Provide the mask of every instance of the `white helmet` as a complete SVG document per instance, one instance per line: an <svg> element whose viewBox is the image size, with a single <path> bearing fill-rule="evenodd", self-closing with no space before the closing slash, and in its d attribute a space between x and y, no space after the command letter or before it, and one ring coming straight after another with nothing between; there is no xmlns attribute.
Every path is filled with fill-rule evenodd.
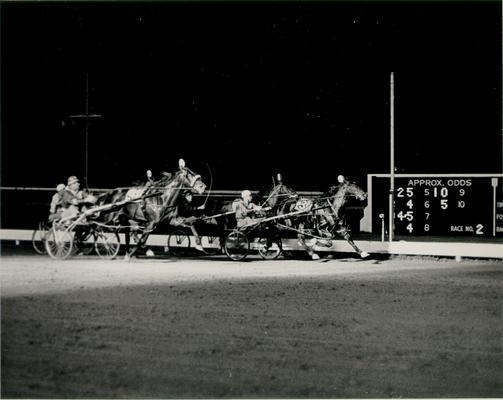
<svg viewBox="0 0 503 400"><path fill-rule="evenodd" d="M244 190L241 192L241 196L243 199L247 196L251 197L252 194L251 193L249 190Z"/></svg>
<svg viewBox="0 0 503 400"><path fill-rule="evenodd" d="M345 179L343 175L339 175L337 178L338 182L340 183L344 183L345 181Z"/></svg>

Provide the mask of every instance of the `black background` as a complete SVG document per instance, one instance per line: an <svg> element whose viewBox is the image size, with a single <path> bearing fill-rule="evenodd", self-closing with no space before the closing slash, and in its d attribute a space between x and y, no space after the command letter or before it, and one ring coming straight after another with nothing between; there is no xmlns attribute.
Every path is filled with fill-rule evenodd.
<svg viewBox="0 0 503 400"><path fill-rule="evenodd" d="M254 189L271 182L271 175L281 171L286 182L298 190L324 190L341 172L365 188L366 174L389 172L389 125L390 71L395 71L395 104L396 166L400 173L496 173L502 171L501 92L501 2L283 2L1 3L2 186L33 186L52 187L73 174L84 177L84 125L68 117L85 111L86 73L89 78L89 111L103 116L89 127L89 187L115 187L142 180L146 169L152 169L157 177L161 170L176 170L178 157L185 157L188 166L210 180L206 162L212 170L214 189Z"/></svg>

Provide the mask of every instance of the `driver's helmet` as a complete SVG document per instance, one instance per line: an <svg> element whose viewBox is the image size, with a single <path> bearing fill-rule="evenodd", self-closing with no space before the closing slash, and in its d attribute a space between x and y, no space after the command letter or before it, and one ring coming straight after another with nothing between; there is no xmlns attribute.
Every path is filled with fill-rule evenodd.
<svg viewBox="0 0 503 400"><path fill-rule="evenodd" d="M79 179L75 176L70 176L67 181L67 184L68 186L74 183L78 183L79 181Z"/></svg>
<svg viewBox="0 0 503 400"><path fill-rule="evenodd" d="M244 199L246 198L244 197L250 197L251 199L252 194L250 190L243 190L241 193L241 198Z"/></svg>
<svg viewBox="0 0 503 400"><path fill-rule="evenodd" d="M343 183L346 181L344 176L342 175L338 175L337 180L338 182L342 184Z"/></svg>

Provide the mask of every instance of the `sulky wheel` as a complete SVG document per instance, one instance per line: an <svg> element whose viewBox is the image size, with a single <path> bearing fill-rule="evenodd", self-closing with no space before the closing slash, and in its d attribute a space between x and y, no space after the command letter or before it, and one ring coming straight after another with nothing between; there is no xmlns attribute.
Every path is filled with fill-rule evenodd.
<svg viewBox="0 0 503 400"><path fill-rule="evenodd" d="M73 246L73 233L63 229L51 228L48 232L45 238L45 248L50 257L56 259L64 259L70 256L72 252Z"/></svg>
<svg viewBox="0 0 503 400"><path fill-rule="evenodd" d="M238 261L243 260L248 254L250 245L247 236L242 232L237 230L232 232L227 236L225 240L224 247L227 256L233 260Z"/></svg>
<svg viewBox="0 0 503 400"><path fill-rule="evenodd" d="M202 246L205 253L209 255L213 255L218 254L220 253L222 248L221 241L220 237L216 236L206 236L202 238Z"/></svg>
<svg viewBox="0 0 503 400"><path fill-rule="evenodd" d="M47 227L46 223L42 222L40 222L37 228L33 231L32 238L32 244L35 251L39 254L46 254L45 243L46 236L48 232L49 228Z"/></svg>
<svg viewBox="0 0 503 400"><path fill-rule="evenodd" d="M260 255L263 259L272 260L278 258L282 251L282 246L280 238L275 239L268 247L266 238L261 238L258 242L257 248Z"/></svg>
<svg viewBox="0 0 503 400"><path fill-rule="evenodd" d="M170 254L174 256L180 256L187 252L190 247L190 238L186 231L182 229L176 229L168 236L168 240L167 244Z"/></svg>
<svg viewBox="0 0 503 400"><path fill-rule="evenodd" d="M118 233L115 231L106 231L102 229L98 228L95 231L95 244L94 242L95 249L100 258L105 259L112 259L116 257L119 251L120 247L120 239Z"/></svg>
<svg viewBox="0 0 503 400"><path fill-rule="evenodd" d="M88 255L92 253L95 248L96 239L95 235L94 230L86 230L80 235L76 232L74 237L73 250L74 254L84 255Z"/></svg>

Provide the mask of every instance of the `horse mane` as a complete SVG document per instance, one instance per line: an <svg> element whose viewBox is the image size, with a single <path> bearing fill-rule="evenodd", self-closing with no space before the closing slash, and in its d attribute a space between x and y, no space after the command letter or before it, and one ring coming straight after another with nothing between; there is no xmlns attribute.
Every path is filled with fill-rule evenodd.
<svg viewBox="0 0 503 400"><path fill-rule="evenodd" d="M180 171L178 171L174 173L169 173L164 171L161 173L162 177L161 178L153 182L150 188L153 189L158 189L163 188L173 181L179 175Z"/></svg>
<svg viewBox="0 0 503 400"><path fill-rule="evenodd" d="M161 172L162 177L158 180L154 182L152 186L154 187L159 186L163 186L163 187L167 185L176 179L181 173L181 172L186 171L190 172L192 175L196 175L193 171L185 167L185 168L179 170L173 173L168 172L164 171Z"/></svg>
<svg viewBox="0 0 503 400"><path fill-rule="evenodd" d="M99 205L107 204L116 202L120 198L125 194L125 191L121 188L116 188L109 191L100 194L96 196L96 204Z"/></svg>
<svg viewBox="0 0 503 400"><path fill-rule="evenodd" d="M268 192L262 196L265 200L263 202L264 205L268 205L275 208L283 205L290 201L292 197L297 196L297 192L282 183L272 186Z"/></svg>
<svg viewBox="0 0 503 400"><path fill-rule="evenodd" d="M330 186L322 195L322 197L332 197L336 195L346 184L344 183L345 184L341 184Z"/></svg>

